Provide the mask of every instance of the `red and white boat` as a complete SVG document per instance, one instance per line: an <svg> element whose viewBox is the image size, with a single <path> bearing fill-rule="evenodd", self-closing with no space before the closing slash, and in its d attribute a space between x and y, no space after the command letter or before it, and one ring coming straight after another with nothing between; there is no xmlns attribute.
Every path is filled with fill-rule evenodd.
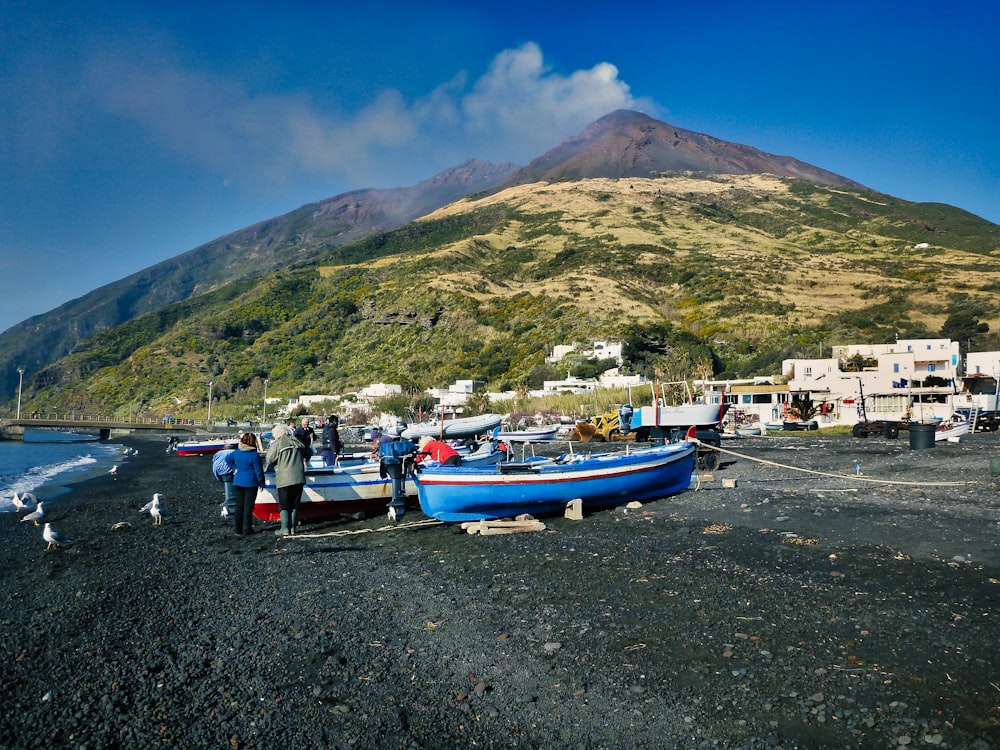
<svg viewBox="0 0 1000 750"><path fill-rule="evenodd" d="M962 436L967 435L971 429L971 421L955 416L950 419L944 420L937 425L935 431L935 441L941 441L950 440L953 442L958 442Z"/></svg>
<svg viewBox="0 0 1000 750"><path fill-rule="evenodd" d="M215 438L211 439L194 439L178 443L175 448L177 455L182 456L189 456L212 455L224 449L235 449L238 444L238 438Z"/></svg>

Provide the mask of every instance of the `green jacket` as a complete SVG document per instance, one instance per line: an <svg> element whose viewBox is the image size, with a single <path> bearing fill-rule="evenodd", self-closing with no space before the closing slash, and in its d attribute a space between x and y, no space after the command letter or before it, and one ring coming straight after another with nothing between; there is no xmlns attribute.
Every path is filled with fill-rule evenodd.
<svg viewBox="0 0 1000 750"><path fill-rule="evenodd" d="M266 467L274 469L276 477L276 487L283 487L298 484L305 484L305 462L307 455L307 450L303 443L291 435L285 435L271 443L266 452Z"/></svg>

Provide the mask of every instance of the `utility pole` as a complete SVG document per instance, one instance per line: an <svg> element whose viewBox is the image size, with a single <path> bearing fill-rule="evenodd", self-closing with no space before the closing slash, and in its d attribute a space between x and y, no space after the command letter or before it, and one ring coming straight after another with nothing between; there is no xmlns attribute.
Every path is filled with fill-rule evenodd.
<svg viewBox="0 0 1000 750"><path fill-rule="evenodd" d="M211 431L211 420L212 398L212 387L215 379L208 381L208 385L209 389L208 394L208 411L206 425Z"/></svg>
<svg viewBox="0 0 1000 750"><path fill-rule="evenodd" d="M21 415L21 399L23 379L24 367L18 367L17 370L19 374L18 400L17 403L17 419L20 419Z"/></svg>
<svg viewBox="0 0 1000 750"><path fill-rule="evenodd" d="M263 429L266 424L266 415L267 393L267 387L269 382L269 378L265 378L263 382L264 386L264 394L262 414L262 421L261 425Z"/></svg>

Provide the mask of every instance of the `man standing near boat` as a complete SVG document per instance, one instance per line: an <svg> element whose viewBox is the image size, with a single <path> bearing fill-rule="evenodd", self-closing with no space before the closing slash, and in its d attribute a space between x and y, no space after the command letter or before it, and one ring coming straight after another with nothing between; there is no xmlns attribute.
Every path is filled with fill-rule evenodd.
<svg viewBox="0 0 1000 750"><path fill-rule="evenodd" d="M339 419L338 415L330 415L326 426L324 430L325 446L322 453L325 465L330 466L335 465L338 455L342 453L342 444L338 429L339 425Z"/></svg>
<svg viewBox="0 0 1000 750"><path fill-rule="evenodd" d="M299 427L295 428L293 435L297 439L306 447L308 456L311 456L314 452L312 446L316 436L315 432L310 425L308 418L303 418Z"/></svg>

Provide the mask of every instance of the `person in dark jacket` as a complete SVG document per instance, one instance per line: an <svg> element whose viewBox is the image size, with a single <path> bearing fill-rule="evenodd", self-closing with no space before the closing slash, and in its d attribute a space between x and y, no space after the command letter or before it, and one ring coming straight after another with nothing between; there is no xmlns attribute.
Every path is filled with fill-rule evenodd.
<svg viewBox="0 0 1000 750"><path fill-rule="evenodd" d="M305 464L310 454L305 445L288 431L288 427L279 423L272 428L273 440L266 452L266 464L275 470L275 482L280 510L280 527L275 533L280 536L295 535L297 527L298 508L306 481Z"/></svg>
<svg viewBox="0 0 1000 750"><path fill-rule="evenodd" d="M339 432L339 419L338 415L330 415L324 431L325 445L322 455L326 466L331 466L335 464L338 456L343 452L343 447Z"/></svg>
<svg viewBox="0 0 1000 750"><path fill-rule="evenodd" d="M237 449L230 454L229 461L234 471L233 486L236 501L235 524L235 532L239 535L253 534L253 511L257 494L265 485L264 475L257 437L253 432L247 432L241 438Z"/></svg>
<svg viewBox="0 0 1000 750"><path fill-rule="evenodd" d="M313 444L316 439L316 433L310 425L308 418L302 418L300 426L294 428L293 436L301 442L307 448L309 457L314 454Z"/></svg>

